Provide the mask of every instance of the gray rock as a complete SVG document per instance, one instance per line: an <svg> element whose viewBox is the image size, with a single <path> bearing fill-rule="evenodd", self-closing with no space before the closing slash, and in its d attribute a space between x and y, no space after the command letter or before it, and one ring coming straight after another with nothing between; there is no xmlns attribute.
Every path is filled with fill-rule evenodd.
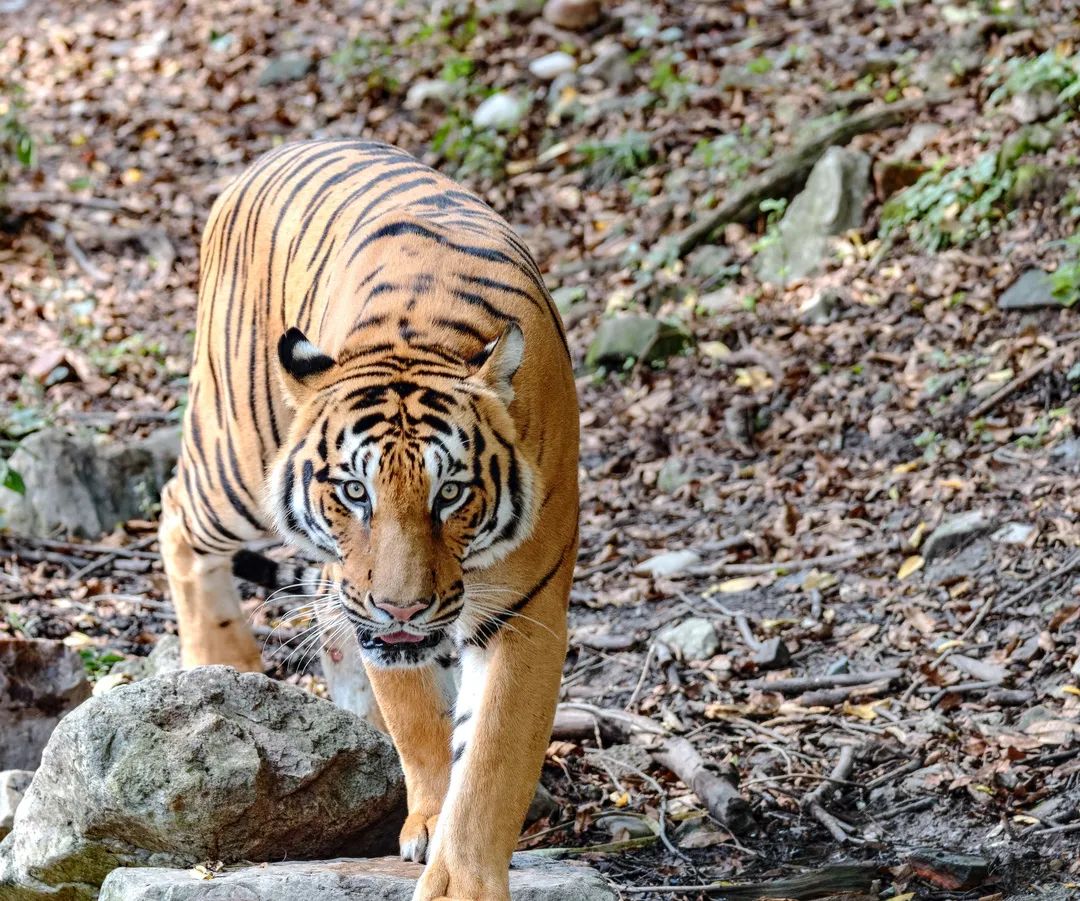
<svg viewBox="0 0 1080 901"><path fill-rule="evenodd" d="M896 148L892 155L894 159L909 161L918 158L924 150L938 139L946 130L944 126L934 123L916 123L910 130L905 138Z"/></svg>
<svg viewBox="0 0 1080 901"><path fill-rule="evenodd" d="M1033 524L1018 522L1009 522L997 529L991 536L991 540L1000 543L1014 545L1025 544L1031 536L1037 530Z"/></svg>
<svg viewBox="0 0 1080 901"><path fill-rule="evenodd" d="M537 58L529 63L529 71L536 77L546 81L574 71L576 67L576 62L573 56L563 51L556 51Z"/></svg>
<svg viewBox="0 0 1080 901"><path fill-rule="evenodd" d="M659 634L658 639L665 644L683 661L706 660L714 656L720 649L720 641L714 625L708 620L694 617L666 628Z"/></svg>
<svg viewBox="0 0 1080 901"><path fill-rule="evenodd" d="M87 435L70 435L59 429L41 430L24 439L10 460L10 466L22 475L26 490L22 496L0 487L0 508L4 525L16 532L41 536L59 533L94 538L111 531L120 523L133 518L150 518L154 516L162 487L171 475L180 448L180 429L171 427L156 432L144 439L131 442L102 441Z"/></svg>
<svg viewBox="0 0 1080 901"><path fill-rule="evenodd" d="M678 550L659 554L649 558L637 565L634 569L635 573L655 577L672 577L701 562L700 555L692 550Z"/></svg>
<svg viewBox="0 0 1080 901"><path fill-rule="evenodd" d="M998 308L1005 310L1027 310L1060 307L1062 303L1053 295L1051 275L1039 269L1029 269L1020 275L998 299Z"/></svg>
<svg viewBox="0 0 1080 901"><path fill-rule="evenodd" d="M927 537L921 549L922 556L929 561L991 531L995 524L984 511L974 510L946 519Z"/></svg>
<svg viewBox="0 0 1080 901"><path fill-rule="evenodd" d="M780 283L809 275L817 271L829 252L832 237L862 225L863 207L869 191L870 158L862 153L832 146L813 168L803 191L792 201L778 227L777 239L762 249L755 263L759 277L766 281Z"/></svg>
<svg viewBox="0 0 1080 901"><path fill-rule="evenodd" d="M601 16L601 6L599 0L547 0L543 9L543 16L549 22L559 28L574 31L584 30L596 24Z"/></svg>
<svg viewBox="0 0 1080 901"><path fill-rule="evenodd" d="M799 312L802 321L809 324L825 324L831 321L843 298L840 292L835 289L826 289L816 293L801 306Z"/></svg>
<svg viewBox="0 0 1080 901"><path fill-rule="evenodd" d="M647 817L640 815L613 813L604 814L597 818L596 825L606 830L613 839L620 839L625 836L631 838L653 837L657 834L655 825Z"/></svg>
<svg viewBox="0 0 1080 901"><path fill-rule="evenodd" d="M482 101L473 114L472 123L474 127L484 130L507 131L517 126L528 112L529 103L521 98L502 92L496 92Z"/></svg>
<svg viewBox="0 0 1080 901"><path fill-rule="evenodd" d="M179 639L174 635L162 635L147 657L130 658L114 664L109 674L125 674L130 676L132 681L166 673L179 672L182 668Z"/></svg>
<svg viewBox="0 0 1080 901"><path fill-rule="evenodd" d="M0 638L0 769L37 769L42 751L62 717L91 696L91 690L82 660L77 652L56 641Z"/></svg>
<svg viewBox="0 0 1080 901"><path fill-rule="evenodd" d="M190 867L203 860L250 861L315 858L344 853L367 853L392 847L385 833L397 831L404 791L396 754L388 738L349 713L294 686L224 667L204 667L126 685L85 703L61 722L44 752L39 770L16 814L13 831L0 846L0 898L10 901L58 896L73 901L90 901L106 876L117 867L146 866Z"/></svg>
<svg viewBox="0 0 1080 901"><path fill-rule="evenodd" d="M313 901L411 901L416 881L422 871L421 866L394 858L340 859L308 862L288 861L261 866L231 869L207 880L189 870L136 868L114 870L101 889L100 901ZM585 865L553 861L528 854L515 854L510 876L510 890L512 901L615 901L617 895L600 875Z"/></svg>
<svg viewBox="0 0 1080 901"><path fill-rule="evenodd" d="M446 106L452 98L455 92L454 83L441 79L436 80L420 80L415 82L410 86L403 105L405 109L419 109L430 103L441 106Z"/></svg>
<svg viewBox="0 0 1080 901"><path fill-rule="evenodd" d="M34 775L33 771L15 769L0 772L0 840L10 832L13 825L15 812L23 798L26 790Z"/></svg>
<svg viewBox="0 0 1080 901"><path fill-rule="evenodd" d="M613 42L596 46L593 60L579 70L582 77L588 79L597 79L609 87L621 88L633 82L636 77L626 49L621 43Z"/></svg>
<svg viewBox="0 0 1080 901"><path fill-rule="evenodd" d="M587 352L585 362L589 368L606 367L620 369L629 362L641 359L648 363L656 363L676 354L689 345L691 337L684 327L678 324L643 315L629 315L603 319Z"/></svg>
<svg viewBox="0 0 1080 901"><path fill-rule="evenodd" d="M563 286L550 291L551 295L560 313L564 315L569 312L572 306L578 303L586 298L587 292L584 286Z"/></svg>
<svg viewBox="0 0 1080 901"><path fill-rule="evenodd" d="M536 821L550 816L559 811L560 806L558 801L542 783L538 783L536 791L526 814L525 823L530 824Z"/></svg>
<svg viewBox="0 0 1080 901"><path fill-rule="evenodd" d="M286 53L271 59L261 72L258 82L260 86L267 86L284 84L298 80L306 76L314 68L314 63L311 58L305 55L292 53Z"/></svg>

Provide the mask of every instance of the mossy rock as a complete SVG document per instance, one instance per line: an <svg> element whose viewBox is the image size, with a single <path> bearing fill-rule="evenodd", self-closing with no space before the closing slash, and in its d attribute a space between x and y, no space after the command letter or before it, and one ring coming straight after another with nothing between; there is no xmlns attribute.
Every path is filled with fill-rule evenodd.
<svg viewBox="0 0 1080 901"><path fill-rule="evenodd" d="M585 364L591 369L601 368L618 369L625 367L628 362L642 360L649 364L655 365L679 353L692 343L692 337L682 324L643 315L629 315L603 319L586 355Z"/></svg>

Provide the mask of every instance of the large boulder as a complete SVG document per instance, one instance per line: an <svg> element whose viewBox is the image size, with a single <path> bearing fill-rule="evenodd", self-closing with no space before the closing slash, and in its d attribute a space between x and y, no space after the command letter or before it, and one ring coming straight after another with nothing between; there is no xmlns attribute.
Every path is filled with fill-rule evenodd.
<svg viewBox="0 0 1080 901"><path fill-rule="evenodd" d="M116 689L85 703L62 721L44 751L41 764L15 816L13 832L0 845L0 897L7 901L54 898L90 901L113 868L141 866L190 867L202 861L262 861L387 852L398 827L405 788L396 754L388 738L349 713L294 686L224 667L208 667L160 676Z"/></svg>
<svg viewBox="0 0 1080 901"><path fill-rule="evenodd" d="M44 429L25 438L10 459L10 467L21 475L26 489L22 495L0 487L0 524L18 533L49 537L59 533L94 538L111 531L119 524L131 518L153 518L162 488L174 468L180 446L180 429L164 428L143 439L127 442L108 441L88 434L72 435L60 429Z"/></svg>
<svg viewBox="0 0 1080 901"><path fill-rule="evenodd" d="M870 159L864 153L831 146L814 166L803 190L790 204L780 222L774 239L767 242L757 257L755 268L762 281L781 283L810 275L817 271L829 254L833 237L860 226L863 221L863 207L869 192Z"/></svg>
<svg viewBox="0 0 1080 901"><path fill-rule="evenodd" d="M339 859L316 862L286 862L257 867L238 868L207 879L200 879L189 870L161 869L126 869L113 871L102 888L100 901L311 901L316 898L320 901L411 901L416 881L422 871L421 866L392 858L368 860ZM618 896L595 871L578 864L558 863L524 854L515 855L510 875L510 888L512 901L614 901Z"/></svg>
<svg viewBox="0 0 1080 901"><path fill-rule="evenodd" d="M91 696L91 689L81 657L73 650L56 641L0 638L0 770L20 769L31 770L38 766L42 751L61 718Z"/></svg>

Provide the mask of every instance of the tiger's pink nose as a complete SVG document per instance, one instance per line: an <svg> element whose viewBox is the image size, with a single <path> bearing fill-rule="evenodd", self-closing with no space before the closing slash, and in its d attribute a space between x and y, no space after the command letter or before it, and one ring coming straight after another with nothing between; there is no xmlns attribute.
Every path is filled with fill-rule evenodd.
<svg viewBox="0 0 1080 901"><path fill-rule="evenodd" d="M389 601L383 600L374 600L374 606L381 610L388 613L396 620L403 622L407 622L415 615L427 609L431 605L423 603L417 603L407 606L398 606Z"/></svg>

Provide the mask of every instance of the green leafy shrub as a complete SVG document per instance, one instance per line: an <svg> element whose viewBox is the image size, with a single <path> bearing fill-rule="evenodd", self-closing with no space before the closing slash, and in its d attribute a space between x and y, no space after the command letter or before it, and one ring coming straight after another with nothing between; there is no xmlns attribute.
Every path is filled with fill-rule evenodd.
<svg viewBox="0 0 1080 901"><path fill-rule="evenodd" d="M29 168L35 164L36 148L31 134L20 117L25 107L19 86L0 81L0 191L8 184L19 167Z"/></svg>
<svg viewBox="0 0 1080 901"><path fill-rule="evenodd" d="M589 180L595 184L604 184L633 176L655 160L655 156L649 135L633 130L629 130L609 140L582 143L578 150L589 169Z"/></svg>
<svg viewBox="0 0 1080 901"><path fill-rule="evenodd" d="M1016 174L1014 168L999 165L997 151L986 151L969 164L945 171L939 166L924 174L915 184L894 196L883 206L881 222L881 236L887 240L903 233L927 250L934 251L950 246L962 246L977 238L988 235L994 223L1004 216L1001 204L1008 196L1015 182Z"/></svg>
<svg viewBox="0 0 1080 901"><path fill-rule="evenodd" d="M990 105L996 105L1011 97L1044 92L1053 92L1060 103L1067 103L1080 97L1080 51L1069 56L1052 49L1037 56L1008 59L987 78L986 86L994 88L989 98Z"/></svg>

